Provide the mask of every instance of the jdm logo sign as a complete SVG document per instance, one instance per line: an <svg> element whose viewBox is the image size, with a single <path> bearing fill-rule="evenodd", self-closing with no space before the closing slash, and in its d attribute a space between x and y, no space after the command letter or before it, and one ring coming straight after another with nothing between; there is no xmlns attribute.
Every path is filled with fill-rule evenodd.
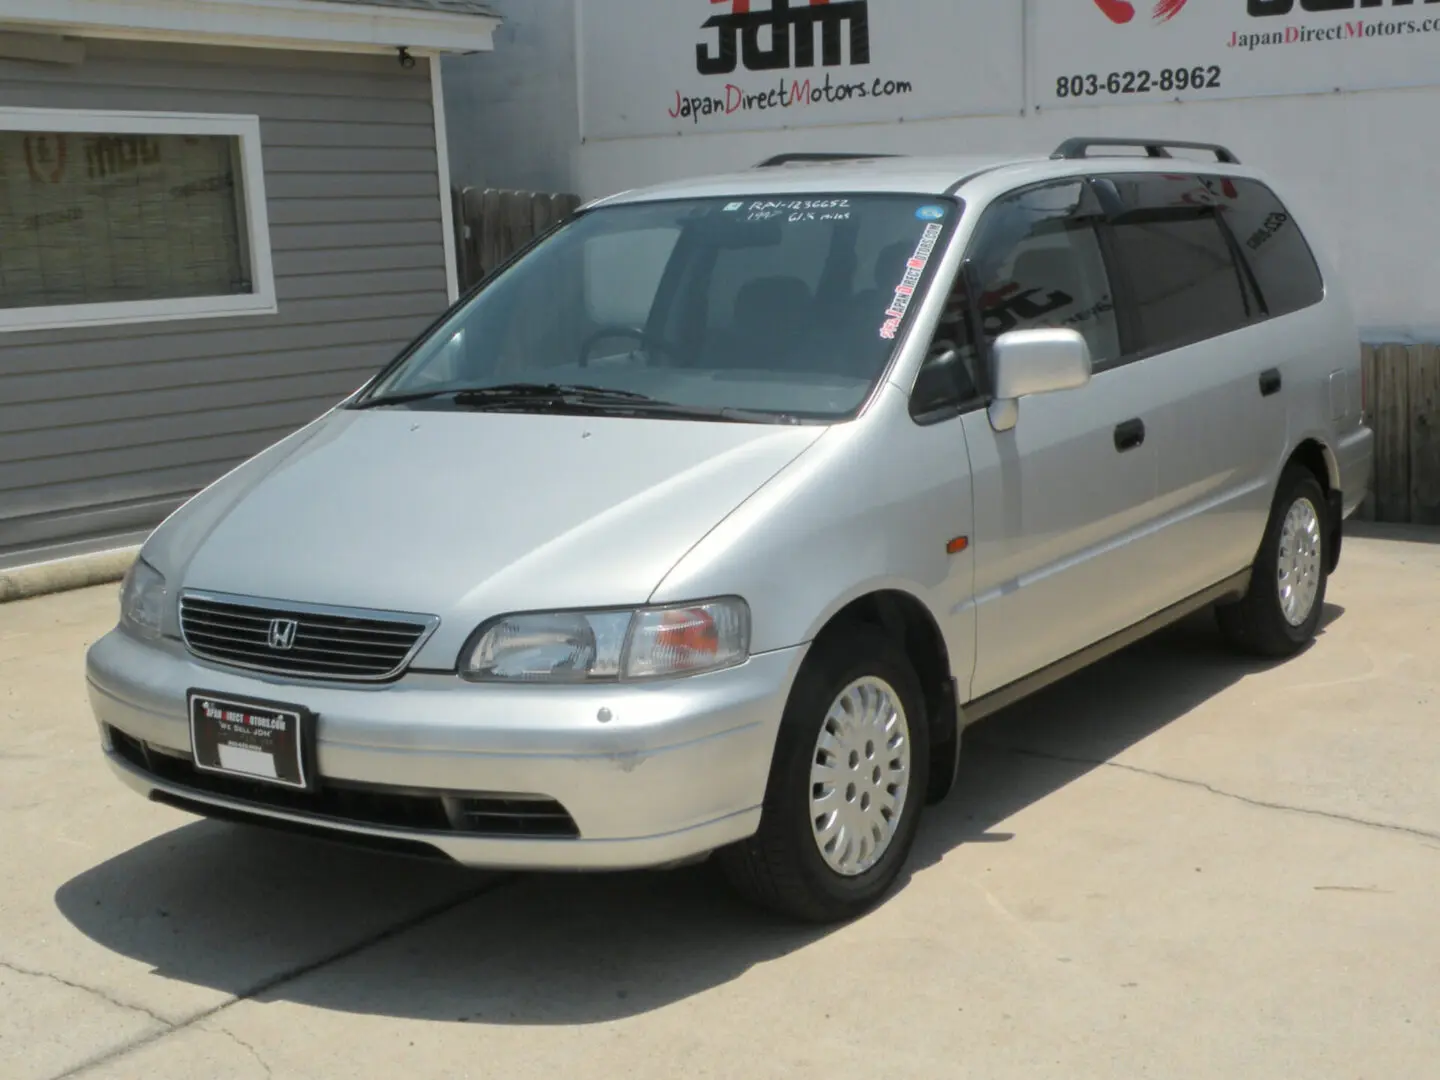
<svg viewBox="0 0 1440 1080"><path fill-rule="evenodd" d="M696 70L705 76L732 74L740 63L747 71L758 72L815 67L815 29L820 29L822 66L835 67L845 64L844 43L848 29L849 64L862 66L870 62L868 0L809 0L805 6L790 8L791 0L771 0L768 9L753 10L751 0L711 0L711 4L731 3L731 13L713 16L703 23L703 29L717 31L716 42L696 44ZM761 30L769 30L769 45L761 43Z"/></svg>
<svg viewBox="0 0 1440 1080"><path fill-rule="evenodd" d="M1135 18L1136 12L1135 6L1127 0L1094 0L1095 4L1106 17L1116 24L1122 25L1129 23ZM1166 23L1173 18L1185 7L1187 0L1158 0L1152 12L1152 20L1156 23Z"/></svg>

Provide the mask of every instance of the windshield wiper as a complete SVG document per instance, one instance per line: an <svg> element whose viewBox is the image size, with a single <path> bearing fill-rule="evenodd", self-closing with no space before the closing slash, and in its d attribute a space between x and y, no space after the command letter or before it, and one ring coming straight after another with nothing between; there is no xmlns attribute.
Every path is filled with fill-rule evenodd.
<svg viewBox="0 0 1440 1080"><path fill-rule="evenodd" d="M798 424L798 419L790 415L727 407L682 405L657 399L643 393L577 384L510 383L483 387L450 388L386 395L360 402L351 408L366 409L432 399L450 398L457 407L469 409L506 408L523 404L566 406L632 412L686 419L714 419L743 422L775 424Z"/></svg>
<svg viewBox="0 0 1440 1080"><path fill-rule="evenodd" d="M464 404L510 399L578 399L583 401L608 400L627 402L652 402L666 404L644 393L579 384L512 383L479 388L461 390L455 394L456 403Z"/></svg>
<svg viewBox="0 0 1440 1080"><path fill-rule="evenodd" d="M517 383L463 391L455 394L454 401L459 407L484 408L489 406L504 407L519 402L616 410L685 419L714 419L758 423L790 423L796 421L786 415L727 407L677 404L637 392L574 384L537 384Z"/></svg>
<svg viewBox="0 0 1440 1080"><path fill-rule="evenodd" d="M624 390L611 390L599 387L571 384L513 383L482 387L452 387L384 395L366 400L351 407L357 409L365 409L447 397L451 397L459 404L472 404L509 399L605 398L620 401L654 401L648 395Z"/></svg>

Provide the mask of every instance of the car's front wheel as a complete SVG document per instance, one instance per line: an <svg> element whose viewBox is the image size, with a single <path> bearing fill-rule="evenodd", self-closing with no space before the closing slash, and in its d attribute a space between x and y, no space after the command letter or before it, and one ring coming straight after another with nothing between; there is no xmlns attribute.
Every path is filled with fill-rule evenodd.
<svg viewBox="0 0 1440 1080"><path fill-rule="evenodd" d="M798 675L782 719L757 835L720 853L720 862L731 882L747 898L782 914L813 922L834 922L855 916L876 903L894 884L912 847L925 797L929 765L928 721L919 680L902 650L886 635L865 625L839 630L816 643Z"/></svg>
<svg viewBox="0 0 1440 1080"><path fill-rule="evenodd" d="M1307 468L1291 464L1282 475L1246 593L1240 601L1216 608L1218 625L1232 644L1243 651L1267 658L1285 658L1298 652L1314 638L1321 619L1327 584L1329 530L1326 526L1327 499L1318 479Z"/></svg>

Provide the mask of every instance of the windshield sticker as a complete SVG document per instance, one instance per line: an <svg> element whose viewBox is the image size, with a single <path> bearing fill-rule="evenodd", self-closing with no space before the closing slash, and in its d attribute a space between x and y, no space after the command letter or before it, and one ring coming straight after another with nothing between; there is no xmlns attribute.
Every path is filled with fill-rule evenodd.
<svg viewBox="0 0 1440 1080"><path fill-rule="evenodd" d="M783 220L793 223L811 221L845 221L851 218L851 205L848 198L829 199L761 200L751 202L748 206L747 221L756 222Z"/></svg>
<svg viewBox="0 0 1440 1080"><path fill-rule="evenodd" d="M896 287L891 305L885 313L887 318L880 330L880 336L887 340L893 340L897 334L920 279L935 248L943 227L932 223L926 227L919 243L912 256L907 262L902 281Z"/></svg>
<svg viewBox="0 0 1440 1080"><path fill-rule="evenodd" d="M946 212L944 206L934 205L922 206L917 210L915 215L917 219L924 221L937 221L942 220L945 216Z"/></svg>
<svg viewBox="0 0 1440 1080"><path fill-rule="evenodd" d="M734 212L743 208L744 204L743 202L732 202L725 205L724 210L726 212Z"/></svg>

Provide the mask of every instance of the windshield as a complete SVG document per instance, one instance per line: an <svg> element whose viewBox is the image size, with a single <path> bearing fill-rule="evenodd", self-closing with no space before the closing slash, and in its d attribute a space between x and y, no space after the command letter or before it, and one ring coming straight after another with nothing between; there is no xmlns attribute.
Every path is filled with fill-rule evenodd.
<svg viewBox="0 0 1440 1080"><path fill-rule="evenodd" d="M721 419L833 421L856 413L883 372L911 308L919 303L938 249L961 210L957 201L905 195L811 195L704 199L604 207L582 214L497 276L354 404L371 408L393 398L412 408L503 408L529 411L561 407L622 409L628 414L682 415L687 410ZM569 391L563 398L509 391L536 384ZM619 393L576 395L590 389ZM499 393L462 393L501 387Z"/></svg>

